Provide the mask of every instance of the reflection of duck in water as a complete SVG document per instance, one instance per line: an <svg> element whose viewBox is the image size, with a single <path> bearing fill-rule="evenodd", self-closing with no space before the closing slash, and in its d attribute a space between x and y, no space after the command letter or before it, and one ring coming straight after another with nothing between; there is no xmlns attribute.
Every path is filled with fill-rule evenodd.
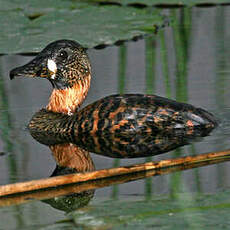
<svg viewBox="0 0 230 230"><path fill-rule="evenodd" d="M43 50L31 61L26 65L13 69L10 74L11 79L17 76L39 77L46 78L53 84L53 90L49 102L46 108L35 114L30 123L29 127L33 136L41 142L48 144L52 144L52 137L59 138L61 143L67 141L77 144L99 154L103 154L115 157L134 157L152 155L170 150L183 144L180 139L186 137L205 136L218 124L212 114L200 108L196 108L191 105L153 95L128 94L122 95L112 95L99 100L75 113L78 108L82 103L87 94L90 85L91 73L91 69L89 60L84 48L74 41L66 40L60 40L50 44ZM170 139L174 140L172 145L164 144ZM46 134L47 138L40 139L41 134ZM162 132L166 138L158 138L158 135L162 136Z"/></svg>
<svg viewBox="0 0 230 230"><path fill-rule="evenodd" d="M94 171L95 169L93 162L90 156L89 152L86 151L72 144L66 143L67 144L62 144L50 146L53 156L57 164L56 168L51 176L56 176L63 175L71 173L85 172ZM72 193L68 195L62 196L44 200L43 201L49 204L53 207L60 210L67 212L73 211L79 208L86 206L93 197L94 195L94 190L87 190L82 192L72 191Z"/></svg>

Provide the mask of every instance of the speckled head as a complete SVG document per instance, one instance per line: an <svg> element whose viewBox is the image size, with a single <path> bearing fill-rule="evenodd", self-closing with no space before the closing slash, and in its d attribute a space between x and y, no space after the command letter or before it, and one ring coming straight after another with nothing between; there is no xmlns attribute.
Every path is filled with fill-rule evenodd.
<svg viewBox="0 0 230 230"><path fill-rule="evenodd" d="M91 69L89 59L87 55L86 51L81 45L74 41L70 40L59 40L51 43L47 46L31 61L27 64L17 68L13 69L10 73L10 78L12 79L17 76L38 77L47 78L52 84L55 89L64 89L68 87L72 87L77 81L83 81L86 76L90 75Z"/></svg>

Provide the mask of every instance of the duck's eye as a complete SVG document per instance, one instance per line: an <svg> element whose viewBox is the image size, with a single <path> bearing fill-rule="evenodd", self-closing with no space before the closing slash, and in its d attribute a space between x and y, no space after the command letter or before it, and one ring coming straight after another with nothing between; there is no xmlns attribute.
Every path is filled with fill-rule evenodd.
<svg viewBox="0 0 230 230"><path fill-rule="evenodd" d="M59 57L63 58L61 59L66 59L68 57L68 53L64 50L62 50L59 55Z"/></svg>

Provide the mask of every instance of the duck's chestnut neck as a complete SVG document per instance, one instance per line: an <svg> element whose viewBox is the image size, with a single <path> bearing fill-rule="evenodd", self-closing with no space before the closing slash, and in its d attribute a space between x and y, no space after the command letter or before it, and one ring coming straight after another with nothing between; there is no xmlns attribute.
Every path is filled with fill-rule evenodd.
<svg viewBox="0 0 230 230"><path fill-rule="evenodd" d="M67 114L72 115L82 103L84 100L88 92L90 85L91 76L89 73L88 75L81 79L80 79L74 84L70 87L68 87L64 89L56 89L54 88L51 94L48 105L47 106L47 110L55 112Z"/></svg>

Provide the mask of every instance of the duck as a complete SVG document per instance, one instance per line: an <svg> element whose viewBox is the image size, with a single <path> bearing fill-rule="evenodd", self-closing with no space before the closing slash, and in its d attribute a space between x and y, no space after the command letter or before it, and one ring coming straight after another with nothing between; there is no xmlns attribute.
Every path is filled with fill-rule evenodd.
<svg viewBox="0 0 230 230"><path fill-rule="evenodd" d="M102 98L83 108L79 109L86 97L90 87L91 77L91 65L86 49L77 42L72 40L59 40L53 42L48 45L33 59L26 64L15 68L10 71L10 80L20 76L31 77L38 77L47 79L52 84L53 88L47 106L36 113L32 118L28 126L32 136L41 143L49 145L63 144L69 142L77 145L92 152L111 157L120 158L126 157L133 158L159 154L189 143L191 139L208 135L218 124L217 120L214 115L204 109L170 99L155 95L139 94L118 94L112 95Z"/></svg>

